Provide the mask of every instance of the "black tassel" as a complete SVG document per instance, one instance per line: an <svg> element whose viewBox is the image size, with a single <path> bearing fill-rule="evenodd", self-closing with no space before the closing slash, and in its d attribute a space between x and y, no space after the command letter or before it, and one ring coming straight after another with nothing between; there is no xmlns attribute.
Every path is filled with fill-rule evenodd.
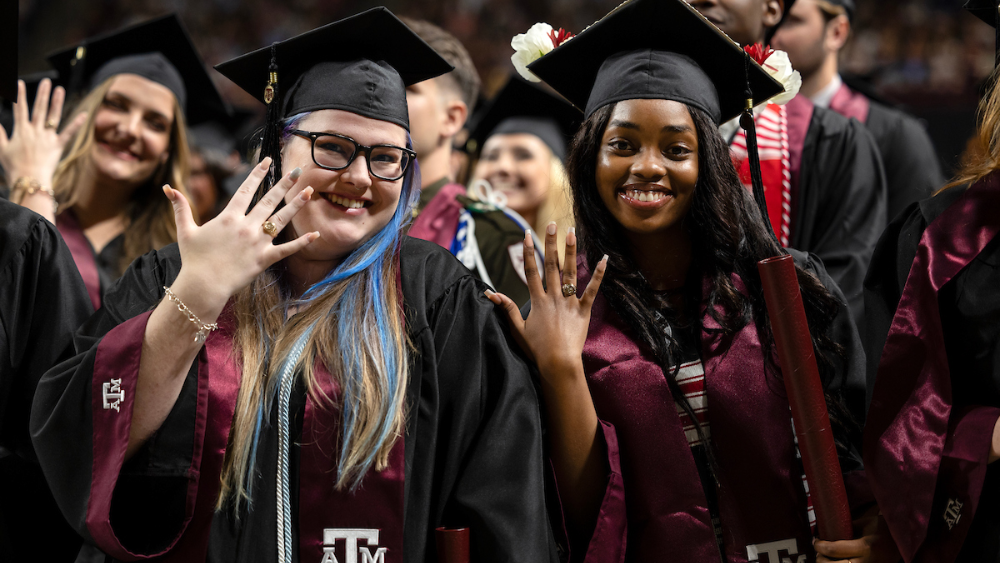
<svg viewBox="0 0 1000 563"><path fill-rule="evenodd" d="M86 46L81 45L77 47L74 57L70 63L71 67L68 85L67 97L71 96L77 99L81 96L85 89L84 78L86 63Z"/></svg>
<svg viewBox="0 0 1000 563"><path fill-rule="evenodd" d="M269 172L259 186L247 210L247 214L282 176L280 154L281 126L281 118L280 111L281 103L278 80L278 67L276 55L276 42L271 45L271 59L269 67L269 80L265 92L266 111L265 122L262 133L258 163L266 157L271 157L272 163Z"/></svg>
<svg viewBox="0 0 1000 563"><path fill-rule="evenodd" d="M753 112L753 97L749 81L749 69L750 59L749 54L745 54L745 64L746 84L745 97L747 101L746 106L740 118L740 125L745 131L747 150L749 161L753 196L768 231L781 247L770 221L764 192Z"/></svg>

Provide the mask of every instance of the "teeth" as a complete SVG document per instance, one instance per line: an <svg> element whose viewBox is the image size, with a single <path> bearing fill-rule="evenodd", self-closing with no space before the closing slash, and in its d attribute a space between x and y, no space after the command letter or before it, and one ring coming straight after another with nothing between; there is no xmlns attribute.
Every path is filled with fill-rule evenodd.
<svg viewBox="0 0 1000 563"><path fill-rule="evenodd" d="M335 194L324 194L324 198L325 197L332 202L343 206L349 208L355 209L364 207L364 202L359 200L353 200L342 197Z"/></svg>
<svg viewBox="0 0 1000 563"><path fill-rule="evenodd" d="M665 193L657 191L630 190L626 192L626 196L631 199L642 202L657 202L668 196Z"/></svg>

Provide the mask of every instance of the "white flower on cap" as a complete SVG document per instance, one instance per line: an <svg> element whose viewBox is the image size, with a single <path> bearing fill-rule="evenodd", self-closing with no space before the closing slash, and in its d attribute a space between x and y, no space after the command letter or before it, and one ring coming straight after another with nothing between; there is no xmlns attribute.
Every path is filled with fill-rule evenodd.
<svg viewBox="0 0 1000 563"><path fill-rule="evenodd" d="M539 78L527 68L527 65L542 57L564 42L572 38L573 34L567 32L561 28L557 31L549 24L542 22L533 25L526 33L516 35L510 43L515 52L510 58L519 74L524 78L532 82L540 82Z"/></svg>
<svg viewBox="0 0 1000 563"><path fill-rule="evenodd" d="M796 96L801 88L802 82L801 76L799 72L793 69L786 52L779 50L775 50L766 60L762 66L769 74L784 86L785 92L774 97L769 102L780 105L784 105Z"/></svg>

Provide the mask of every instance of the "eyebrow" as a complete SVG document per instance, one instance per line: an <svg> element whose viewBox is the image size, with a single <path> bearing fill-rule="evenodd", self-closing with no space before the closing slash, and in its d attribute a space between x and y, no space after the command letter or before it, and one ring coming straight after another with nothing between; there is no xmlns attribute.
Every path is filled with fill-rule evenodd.
<svg viewBox="0 0 1000 563"><path fill-rule="evenodd" d="M135 102L133 99L123 93L114 91L109 91L104 99L107 99L113 96L125 100L129 104L134 104ZM170 123L172 119L166 115L158 111L150 109L144 110L155 117Z"/></svg>
<svg viewBox="0 0 1000 563"><path fill-rule="evenodd" d="M691 127L687 125L666 125L661 130L661 132L680 133L685 133L693 131ZM617 127L634 130L641 130L640 126L634 122L618 120L610 122L610 127Z"/></svg>

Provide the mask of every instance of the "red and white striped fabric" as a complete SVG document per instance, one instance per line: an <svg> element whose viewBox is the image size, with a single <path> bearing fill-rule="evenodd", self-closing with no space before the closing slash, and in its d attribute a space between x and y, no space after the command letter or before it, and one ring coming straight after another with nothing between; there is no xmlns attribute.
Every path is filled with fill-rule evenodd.
<svg viewBox="0 0 1000 563"><path fill-rule="evenodd" d="M696 415L698 421L702 426L706 438L711 437L708 425L707 398L705 387L705 376L702 362L699 360L682 364L676 376L676 380L681 391ZM679 403L675 403L690 447L703 444L698 435L694 421L688 415Z"/></svg>
<svg viewBox="0 0 1000 563"><path fill-rule="evenodd" d="M791 213L791 174L787 116L784 106L768 104L755 119L758 149L761 165L761 171L769 219L782 246L788 246L790 237ZM730 146L732 158L742 183L748 190L752 188L745 130L739 129Z"/></svg>

